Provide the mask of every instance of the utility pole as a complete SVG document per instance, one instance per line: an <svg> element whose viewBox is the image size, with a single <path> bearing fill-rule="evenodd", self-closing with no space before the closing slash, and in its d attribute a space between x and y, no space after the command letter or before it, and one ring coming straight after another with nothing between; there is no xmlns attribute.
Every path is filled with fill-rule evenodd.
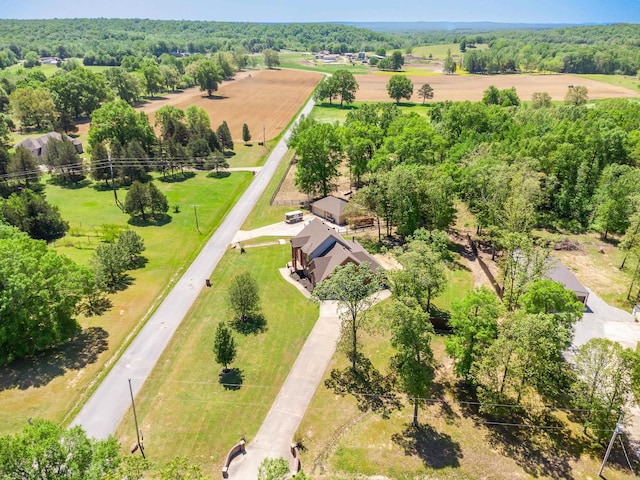
<svg viewBox="0 0 640 480"><path fill-rule="evenodd" d="M264 123L263 126L263 145L266 149L266 128Z"/></svg>
<svg viewBox="0 0 640 480"><path fill-rule="evenodd" d="M611 452L614 443L616 439L622 432L622 428L623 412L620 412L620 414L614 430L600 468L598 474L599 477L603 478L602 475L603 470Z"/></svg>
<svg viewBox="0 0 640 480"><path fill-rule="evenodd" d="M131 379L129 378L128 380L133 412L136 431L137 437L137 445L143 457L143 458L147 459L144 452L144 448L141 440L141 436L140 431L138 425L137 416L135 406L133 393L132 392Z"/></svg>
<svg viewBox="0 0 640 480"><path fill-rule="evenodd" d="M122 210L123 207L118 198L114 180L113 166L112 161L111 154L112 153L108 152L108 158L110 171L111 183L114 195L116 205Z"/></svg>

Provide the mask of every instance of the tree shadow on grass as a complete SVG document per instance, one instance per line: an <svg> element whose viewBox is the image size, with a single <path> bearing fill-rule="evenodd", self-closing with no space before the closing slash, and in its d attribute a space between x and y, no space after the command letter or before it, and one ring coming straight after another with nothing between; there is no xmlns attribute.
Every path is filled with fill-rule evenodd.
<svg viewBox="0 0 640 480"><path fill-rule="evenodd" d="M166 214L161 217L156 219L148 218L144 220L140 217L131 217L127 223L134 226L141 227L156 226L158 227L166 225L172 221L172 216Z"/></svg>
<svg viewBox="0 0 640 480"><path fill-rule="evenodd" d="M182 182L195 177L196 173L192 171L186 171L184 172L177 172L173 174L168 174L170 175L160 177L159 180L164 183L177 183Z"/></svg>
<svg viewBox="0 0 640 480"><path fill-rule="evenodd" d="M233 320L230 324L237 332L245 335L262 333L267 330L267 323L264 315L260 314L256 314L243 319L237 319Z"/></svg>
<svg viewBox="0 0 640 480"><path fill-rule="evenodd" d="M73 182L66 179L59 175L51 175L47 181L47 183L57 186L64 189L71 190L76 190L84 188L90 186L93 182L90 180L85 178L76 182Z"/></svg>
<svg viewBox="0 0 640 480"><path fill-rule="evenodd" d="M41 387L46 385L55 378L64 374L69 370L79 370L96 361L99 355L108 348L108 332L99 327L90 327L80 332L71 340L65 344L51 349L32 357L17 360L7 366L0 367L0 391L16 388L22 390Z"/></svg>
<svg viewBox="0 0 640 480"><path fill-rule="evenodd" d="M393 378L381 374L363 354L358 353L356 362L357 368L355 372L350 368L332 370L330 376L325 382L326 387L333 390L337 394L343 396L348 394L353 395L357 402L358 409L363 412L372 411L381 414L383 418L388 418L393 411L399 409L402 405L397 395L394 391Z"/></svg>
<svg viewBox="0 0 640 480"><path fill-rule="evenodd" d="M449 467L455 468L460 466L459 459L463 457L462 451L459 444L453 441L449 435L435 431L430 425L421 425L417 427L410 425L401 432L392 435L392 441L403 449L406 456L418 456L423 462L425 466L434 469L441 469Z"/></svg>
<svg viewBox="0 0 640 480"><path fill-rule="evenodd" d="M238 368L233 368L228 370L226 373L222 372L219 376L219 383L227 390L239 390L243 383L243 373L242 369Z"/></svg>
<svg viewBox="0 0 640 480"><path fill-rule="evenodd" d="M207 178L218 178L216 179L226 178L230 176L232 172L224 171L221 171L217 172L211 172L207 174Z"/></svg>

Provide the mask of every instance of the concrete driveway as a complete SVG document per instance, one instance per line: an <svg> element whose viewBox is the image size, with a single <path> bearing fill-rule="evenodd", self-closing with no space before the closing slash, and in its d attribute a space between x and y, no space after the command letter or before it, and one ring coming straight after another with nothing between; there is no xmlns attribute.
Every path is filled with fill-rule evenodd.
<svg viewBox="0 0 640 480"><path fill-rule="evenodd" d="M587 289L589 292L588 309L584 314L582 318L575 326L575 331L573 347L577 348L593 338L606 338L610 340L618 342L625 347L635 349L637 344L640 339L640 324L635 321L631 313L609 305L600 297L592 291Z"/></svg>

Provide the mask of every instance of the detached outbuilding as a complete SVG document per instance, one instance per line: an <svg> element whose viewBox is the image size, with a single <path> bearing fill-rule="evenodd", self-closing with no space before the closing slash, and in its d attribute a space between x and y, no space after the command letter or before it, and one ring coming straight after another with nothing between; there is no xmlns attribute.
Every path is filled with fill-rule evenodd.
<svg viewBox="0 0 640 480"><path fill-rule="evenodd" d="M586 305L588 300L589 294L588 290L584 287L570 270L557 258L549 258L549 268L545 276L546 278L560 283L568 290L574 291L579 301Z"/></svg>
<svg viewBox="0 0 640 480"><path fill-rule="evenodd" d="M346 225L346 220L344 210L348 202L346 200L331 196L327 196L311 204L311 210L313 214L330 222L337 225Z"/></svg>

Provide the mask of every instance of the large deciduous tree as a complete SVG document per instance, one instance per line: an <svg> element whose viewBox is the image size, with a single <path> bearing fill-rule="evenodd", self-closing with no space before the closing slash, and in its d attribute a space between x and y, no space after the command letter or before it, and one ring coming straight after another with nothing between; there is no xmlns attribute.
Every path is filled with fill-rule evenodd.
<svg viewBox="0 0 640 480"><path fill-rule="evenodd" d="M498 320L502 313L502 305L497 295L484 287L479 288L468 293L462 301L452 303L452 313L448 323L452 329L452 335L446 339L446 351L454 360L456 374L466 380L470 379L473 367L478 365L488 347L493 343L498 333Z"/></svg>
<svg viewBox="0 0 640 480"><path fill-rule="evenodd" d="M411 297L426 311L431 311L431 300L443 291L446 286L447 280L445 266L440 254L432 249L427 243L421 240L414 240L407 245L406 249L397 256L398 261L404 268L394 271L390 277L394 296L399 297Z"/></svg>
<svg viewBox="0 0 640 480"><path fill-rule="evenodd" d="M18 194L14 193L6 200L0 200L0 209L1 215L7 223L16 227L27 234L32 238L38 240L44 240L49 242L63 237L69 228L69 223L63 220L58 208L48 203L43 195L33 192L27 188Z"/></svg>
<svg viewBox="0 0 640 480"><path fill-rule="evenodd" d="M49 421L36 419L32 421L19 433L0 437L0 478L8 480L25 480L29 479L56 480L101 479L113 473L121 462L118 442L111 436L105 440L96 440L88 438L82 427L77 426L66 429Z"/></svg>
<svg viewBox="0 0 640 480"><path fill-rule="evenodd" d="M589 411L585 423L585 429L590 425L598 439L608 439L611 431L615 426L620 411L624 411L629 406L632 399L632 381L634 369L634 364L637 360L633 351L624 348L619 344L610 340L598 338L593 338L579 348L576 354L575 359L577 382L574 388L577 398L577 404Z"/></svg>
<svg viewBox="0 0 640 480"><path fill-rule="evenodd" d="M394 302L389 311L389 316L391 324L391 343L397 352L391 359L391 365L397 375L402 391L408 396L414 407L413 420L413 426L418 427L418 413L419 405L429 397L434 374L434 364L433 354L430 344L432 336L434 332L428 315L413 301L405 302L401 300Z"/></svg>
<svg viewBox="0 0 640 480"><path fill-rule="evenodd" d="M263 52L263 57L265 66L269 69L273 68L280 65L279 55L278 52L272 49L265 49Z"/></svg>
<svg viewBox="0 0 640 480"><path fill-rule="evenodd" d="M233 277L227 291L227 303L236 320L241 322L245 322L259 315L261 309L258 283L250 272L244 272Z"/></svg>
<svg viewBox="0 0 640 480"><path fill-rule="evenodd" d="M34 127L38 129L43 128L50 128L55 124L56 118L56 111L54 102L49 91L44 88L35 88L31 86L26 86L15 90L9 96L11 108L23 129L28 129Z"/></svg>
<svg viewBox="0 0 640 480"><path fill-rule="evenodd" d="M295 149L299 157L295 179L296 186L304 193L311 195L319 193L323 196L327 196L333 187L333 182L338 175L338 168L342 161L342 149L341 140L336 126L324 123L310 122L307 126L296 131L289 141L289 145Z"/></svg>
<svg viewBox="0 0 640 480"><path fill-rule="evenodd" d="M390 79L386 87L389 95L398 104L403 97L408 101L413 93L413 85L411 81L407 76L403 75L393 75Z"/></svg>
<svg viewBox="0 0 640 480"><path fill-rule="evenodd" d="M3 286L0 291L0 364L5 364L14 360L37 352L68 340L81 329L73 317L77 306L85 294L90 282L91 275L89 271L76 265L69 259L48 248L45 242L34 240L13 227L0 224L0 258L12 260L0 262L0 276Z"/></svg>
<svg viewBox="0 0 640 480"><path fill-rule="evenodd" d="M344 344L348 344L348 356L352 364L352 371L356 372L359 345L358 338L360 330L365 324L366 311L375 301L375 293L380 290L383 279L383 274L378 272L372 272L370 264L366 261L358 265L350 262L345 265L337 267L329 278L317 284L312 294L313 298L319 301L326 300L337 300L340 318L342 323L341 332L341 340Z"/></svg>
<svg viewBox="0 0 640 480"><path fill-rule="evenodd" d="M124 148L130 141L137 140L148 152L155 141L155 136L148 119L147 115L143 112L138 112L130 105L123 100L117 100L108 103L93 112L91 116L92 121L89 131L89 143L93 145L98 142L108 142L113 145L114 141L118 143Z"/></svg>
<svg viewBox="0 0 640 480"><path fill-rule="evenodd" d="M125 69L121 67L115 67L106 70L104 74L106 85L120 98L132 106L139 102L142 95L142 87L139 79L136 75L129 72Z"/></svg>
<svg viewBox="0 0 640 480"><path fill-rule="evenodd" d="M67 114L75 118L83 116L88 116L99 107L102 102L105 101L108 95L108 90L103 75L95 73L88 69L80 67L68 72L56 75L48 79L45 84L51 93L58 112Z"/></svg>
<svg viewBox="0 0 640 480"><path fill-rule="evenodd" d="M588 100L588 91L587 87L579 85L574 86L569 87L564 99L565 103L569 105L580 106L586 104Z"/></svg>
<svg viewBox="0 0 640 480"><path fill-rule="evenodd" d="M359 86L353 74L347 70L337 70L329 80L330 82L334 82L336 95L340 97L340 104L341 108L345 104L351 104L355 99L355 94L359 87Z"/></svg>
<svg viewBox="0 0 640 480"><path fill-rule="evenodd" d="M218 84L223 80L221 68L213 60L207 59L199 61L195 70L195 79L201 91L207 91L208 97L211 97L213 92L218 90Z"/></svg>

